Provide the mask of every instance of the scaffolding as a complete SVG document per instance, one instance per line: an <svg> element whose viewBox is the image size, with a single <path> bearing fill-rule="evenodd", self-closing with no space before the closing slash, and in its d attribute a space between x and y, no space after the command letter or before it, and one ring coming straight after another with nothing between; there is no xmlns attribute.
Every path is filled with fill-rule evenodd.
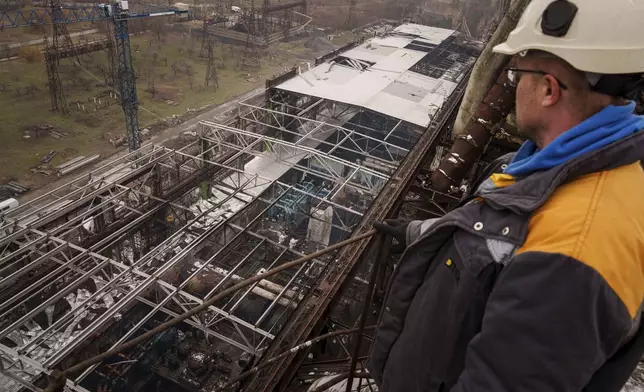
<svg viewBox="0 0 644 392"><path fill-rule="evenodd" d="M260 48L265 48L282 40L300 33L311 20L311 17L307 16L307 1L297 1L273 4L264 1L262 7L257 7L252 1L249 8L244 10L241 15L237 14L212 20L203 31L223 42Z"/></svg>

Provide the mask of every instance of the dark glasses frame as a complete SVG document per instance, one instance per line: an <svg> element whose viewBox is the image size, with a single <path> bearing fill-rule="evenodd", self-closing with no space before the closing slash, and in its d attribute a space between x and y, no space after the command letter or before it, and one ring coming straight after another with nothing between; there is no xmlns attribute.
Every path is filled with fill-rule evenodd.
<svg viewBox="0 0 644 392"><path fill-rule="evenodd" d="M544 76L549 75L553 77L558 83L563 90L567 90L569 88L555 76L547 72L539 70L532 70L510 67L506 67L504 70L506 74L507 79L513 87L517 87L520 77L519 79L517 73L530 73L542 75Z"/></svg>

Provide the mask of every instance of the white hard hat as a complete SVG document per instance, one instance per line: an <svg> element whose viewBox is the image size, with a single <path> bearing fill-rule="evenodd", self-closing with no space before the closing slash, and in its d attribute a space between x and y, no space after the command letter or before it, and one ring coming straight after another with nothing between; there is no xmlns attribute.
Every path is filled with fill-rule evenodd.
<svg viewBox="0 0 644 392"><path fill-rule="evenodd" d="M644 40L642 36L644 16L644 0L532 0L522 15L515 30L510 33L506 42L496 46L493 52L512 55L529 50L541 50L562 58L578 70L598 74L629 74L644 73Z"/></svg>

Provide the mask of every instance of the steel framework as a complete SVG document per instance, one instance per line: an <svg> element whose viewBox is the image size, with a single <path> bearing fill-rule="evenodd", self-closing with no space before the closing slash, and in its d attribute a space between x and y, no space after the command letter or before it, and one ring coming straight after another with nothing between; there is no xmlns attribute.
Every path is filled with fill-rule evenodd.
<svg viewBox="0 0 644 392"><path fill-rule="evenodd" d="M206 47L207 57L208 61L207 66L205 78L205 85L210 86L211 84L217 88L219 87L219 79L218 77L216 60L214 54L214 43L212 37L209 36L207 37L204 35L202 39L206 41Z"/></svg>
<svg viewBox="0 0 644 392"><path fill-rule="evenodd" d="M366 262L361 264L362 272L361 276L369 275L369 271L378 265L372 261L378 257L369 257L371 240L364 241L344 248L336 258L337 262L324 272L318 281L314 295L306 298L263 354L263 358L269 358L306 340L308 336L319 334L323 318L334 314L329 312L330 306L337 298L342 289L352 285L358 278L352 280L347 278L356 274L356 269L364 256ZM434 151L448 127L445 126L452 117L463 95L468 78L466 73L453 93L440 109L429 127L416 142L414 147L396 169L387 185L364 213L357 229L364 229L371 226L374 221L379 221L396 214L404 203L404 199L424 164L432 160ZM306 357L307 353L294 353L257 372L244 386L244 390L261 391L284 390L293 378L299 366ZM353 314L352 321L357 321L357 317ZM348 302L353 299L349 294Z"/></svg>
<svg viewBox="0 0 644 392"><path fill-rule="evenodd" d="M75 47L71 39L66 25L62 22L64 19L62 8L62 4L60 0L50 0L49 9L52 15L52 20L53 24L51 42L48 39L47 35L45 35L45 58L51 102L51 108L53 112L59 110L63 113L67 113L68 109L65 95L60 78L58 66L59 60L64 57L69 57L76 61L80 61L77 57Z"/></svg>
<svg viewBox="0 0 644 392"><path fill-rule="evenodd" d="M0 375L35 392L40 374L71 364L81 354L115 346L132 337L156 319L177 315L203 303L223 286L294 259L349 236L359 226L364 215L421 133L394 121L389 128L379 128L362 118L366 115L359 109L312 97L269 91L264 105L255 104L255 97L241 103L236 121L227 125L203 122L199 139L179 150L147 145L14 210L0 225ZM303 301L311 296L320 275L334 258L331 254L257 284L209 308L208 312L185 321L186 325L241 356L245 352L256 356L266 350ZM333 234L323 242L308 234L305 222L327 225ZM67 384L71 390L85 391L83 384L101 365L92 367ZM107 347L101 338L112 335ZM252 307L259 301L263 304L259 309ZM203 288L199 281L212 282ZM333 211L328 217L319 212Z"/></svg>

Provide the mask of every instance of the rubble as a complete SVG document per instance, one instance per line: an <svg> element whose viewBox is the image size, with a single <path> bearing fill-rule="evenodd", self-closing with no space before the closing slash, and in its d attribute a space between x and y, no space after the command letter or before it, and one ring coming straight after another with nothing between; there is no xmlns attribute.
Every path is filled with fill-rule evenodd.
<svg viewBox="0 0 644 392"><path fill-rule="evenodd" d="M41 159L41 163L48 163L57 155L57 151L53 150L51 150L46 156Z"/></svg>
<svg viewBox="0 0 644 392"><path fill-rule="evenodd" d="M125 134L119 134L115 136L113 136L110 132L106 132L105 135L112 146L117 147L119 147L125 145L127 141L127 138Z"/></svg>
<svg viewBox="0 0 644 392"><path fill-rule="evenodd" d="M45 135L49 135L55 139L60 139L69 135L54 126L50 124L38 124L25 127L24 132L23 138L28 139L33 138L37 138L41 137Z"/></svg>
<svg viewBox="0 0 644 392"><path fill-rule="evenodd" d="M640 364L633 374L631 378L627 383L621 392L644 392L644 362L640 362Z"/></svg>

